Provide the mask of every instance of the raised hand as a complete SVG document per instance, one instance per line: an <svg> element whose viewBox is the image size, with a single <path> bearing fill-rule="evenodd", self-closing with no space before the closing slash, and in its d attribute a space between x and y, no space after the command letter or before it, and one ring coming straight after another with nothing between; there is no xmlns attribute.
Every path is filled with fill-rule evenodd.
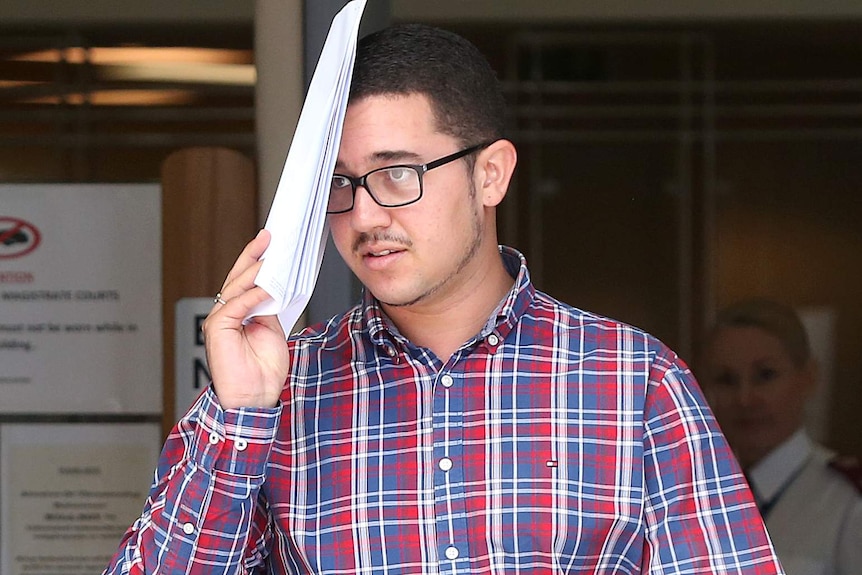
<svg viewBox="0 0 862 575"><path fill-rule="evenodd" d="M288 373L289 360L285 334L276 316L254 317L244 326L243 321L253 307L271 297L253 282L261 264L259 260L270 241L269 231L261 230L255 238L247 244L231 269L220 291L221 300L215 303L203 326L207 359L215 391L223 408L254 407L272 407L276 406Z"/></svg>

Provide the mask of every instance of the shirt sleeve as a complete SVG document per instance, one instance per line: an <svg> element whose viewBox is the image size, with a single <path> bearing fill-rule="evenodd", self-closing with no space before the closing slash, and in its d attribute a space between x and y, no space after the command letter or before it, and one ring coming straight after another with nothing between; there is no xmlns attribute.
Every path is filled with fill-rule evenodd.
<svg viewBox="0 0 862 575"><path fill-rule="evenodd" d="M267 506L260 493L269 456L280 418L281 408L222 410L211 387L201 397L170 433L163 448L152 486L141 515L126 532L115 555L105 570L104 575L182 573L190 575L198 573L258 573L265 557L270 538Z"/></svg>
<svg viewBox="0 0 862 575"><path fill-rule="evenodd" d="M651 574L695 574L742 573L748 575L769 575L783 573L753 499L738 465L689 369L668 350L653 363L645 409L644 467L646 494L646 540L644 554Z"/></svg>

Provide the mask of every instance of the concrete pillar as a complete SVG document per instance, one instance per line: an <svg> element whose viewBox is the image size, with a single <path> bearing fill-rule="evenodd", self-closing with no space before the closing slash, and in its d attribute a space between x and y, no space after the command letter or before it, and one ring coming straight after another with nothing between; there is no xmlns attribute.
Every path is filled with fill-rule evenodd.
<svg viewBox="0 0 862 575"><path fill-rule="evenodd" d="M303 77L303 0L257 0L255 4L255 60L257 72L257 82L255 96L259 213L260 227L265 222L300 113L305 93Z"/></svg>

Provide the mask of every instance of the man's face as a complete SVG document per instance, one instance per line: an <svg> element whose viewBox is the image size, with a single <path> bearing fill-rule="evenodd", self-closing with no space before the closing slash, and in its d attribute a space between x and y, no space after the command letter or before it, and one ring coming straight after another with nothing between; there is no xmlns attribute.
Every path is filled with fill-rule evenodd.
<svg viewBox="0 0 862 575"><path fill-rule="evenodd" d="M722 429L744 468L754 464L785 440L802 425L805 404L814 387L814 377L809 366L797 367L777 336L757 327L723 327L715 334L707 351L705 369L701 382Z"/></svg>
<svg viewBox="0 0 862 575"><path fill-rule="evenodd" d="M464 160L455 161L424 173L424 194L418 202L395 208L385 208L376 204L363 187L357 188L353 209L347 213L330 215L329 221L334 241L343 259L364 285L386 306L444 306L468 289L469 279L483 263L480 248L487 240L481 199L476 198L473 176ZM336 173L356 177L375 169L396 164L422 164L461 150L462 145L455 138L437 131L429 102L424 95L372 96L351 103L346 113L336 169Z"/></svg>

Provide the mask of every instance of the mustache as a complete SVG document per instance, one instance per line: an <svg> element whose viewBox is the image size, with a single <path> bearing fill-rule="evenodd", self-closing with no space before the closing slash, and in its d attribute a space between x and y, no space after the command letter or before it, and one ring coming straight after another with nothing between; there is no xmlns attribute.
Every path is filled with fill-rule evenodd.
<svg viewBox="0 0 862 575"><path fill-rule="evenodd" d="M354 252L360 251L363 246L367 244L378 243L394 243L407 248L412 247L412 241L408 238L384 231L379 232L367 233L364 232L359 234L354 241L352 248Z"/></svg>

